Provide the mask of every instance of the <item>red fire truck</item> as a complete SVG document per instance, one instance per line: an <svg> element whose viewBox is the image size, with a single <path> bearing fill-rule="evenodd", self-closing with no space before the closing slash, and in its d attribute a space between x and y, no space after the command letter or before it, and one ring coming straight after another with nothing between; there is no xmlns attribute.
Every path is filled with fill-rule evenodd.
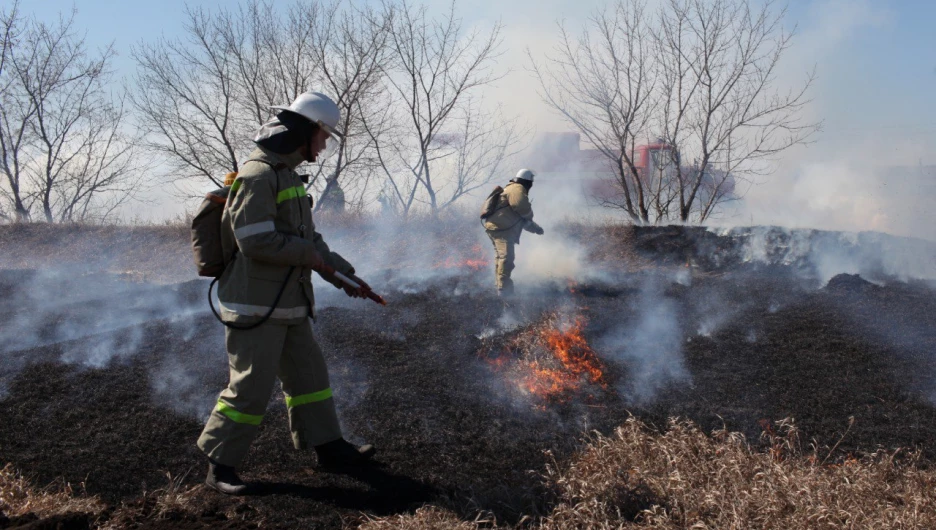
<svg viewBox="0 0 936 530"><path fill-rule="evenodd" d="M544 181L551 180L557 183L568 183L579 184L584 194L599 203L623 201L622 191L617 180L618 173L612 160L597 149L581 149L579 133L546 133L534 144L528 166L539 169L544 175ZM686 179L687 186L694 184L697 169L691 165L684 165L675 147L661 140L637 146L632 159L646 193L650 195L663 186L671 189L680 175L676 167L681 167L682 178ZM696 199L705 202L716 188L723 196L734 194L735 180L722 171L709 167L704 176Z"/></svg>

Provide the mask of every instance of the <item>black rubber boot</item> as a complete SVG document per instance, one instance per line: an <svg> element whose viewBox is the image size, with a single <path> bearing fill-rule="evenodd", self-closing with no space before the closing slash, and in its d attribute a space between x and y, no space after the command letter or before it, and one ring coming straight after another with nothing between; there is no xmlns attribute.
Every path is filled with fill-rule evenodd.
<svg viewBox="0 0 936 530"><path fill-rule="evenodd" d="M319 469L328 470L344 469L362 467L369 464L376 451L373 445L368 444L358 447L348 442L342 438L322 445L315 446L315 450L317 455Z"/></svg>
<svg viewBox="0 0 936 530"><path fill-rule="evenodd" d="M233 467L220 464L209 459L209 468L205 484L218 492L228 495L243 495L247 493L247 486L237 475Z"/></svg>

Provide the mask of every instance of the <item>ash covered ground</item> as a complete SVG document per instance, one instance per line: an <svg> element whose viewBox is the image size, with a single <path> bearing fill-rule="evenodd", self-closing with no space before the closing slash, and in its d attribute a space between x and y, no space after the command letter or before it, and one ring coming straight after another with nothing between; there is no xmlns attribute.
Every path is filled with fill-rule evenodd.
<svg viewBox="0 0 936 530"><path fill-rule="evenodd" d="M318 314L314 329L327 358L346 437L377 444L379 468L345 476L315 472L313 455L292 450L281 392L276 392L241 475L261 485L259 495L236 500L196 489L194 513L179 513L162 520L118 521L125 526L177 528L220 527L336 528L353 525L363 517L409 512L423 504L444 502L470 519L485 510L506 524L545 510L550 498L539 477L548 461L568 459L589 430L610 431L632 414L661 428L673 416L691 419L707 430L726 427L756 442L765 422L792 417L806 438L842 457L883 448L920 447L930 464L936 457L936 303L934 244L874 234L849 234L757 228L718 231L683 227L650 228L567 226L560 241L539 247L527 237L520 246L519 297L506 305L493 294L489 246L472 240L432 246L417 259L392 268L390 255L420 246L419 240L383 248L378 256L351 256L361 275L390 300L388 308L345 298L328 285L317 284ZM23 258L44 229L7 227L0 238L5 254L0 272L0 463L11 463L43 485L62 479L115 506L146 502L144 495L178 477L185 486L203 481L206 461L193 444L227 377L222 327L207 310L207 281L186 279L150 262L190 259L179 233L144 234L161 259L136 248L132 261L112 239L121 231L74 230L69 248L43 236L49 254ZM363 243L348 234L325 235L338 251Z"/></svg>

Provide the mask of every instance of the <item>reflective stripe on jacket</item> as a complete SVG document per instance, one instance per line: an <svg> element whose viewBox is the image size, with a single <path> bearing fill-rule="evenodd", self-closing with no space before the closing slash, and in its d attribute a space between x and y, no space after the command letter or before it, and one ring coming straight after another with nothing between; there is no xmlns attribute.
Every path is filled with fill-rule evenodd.
<svg viewBox="0 0 936 530"><path fill-rule="evenodd" d="M338 254L331 251L315 228L312 218L311 201L298 174L288 166L279 155L258 147L242 166L232 187L222 219L222 243L226 258L226 268L219 281L218 293L222 319L229 322L252 323L267 313L285 280L286 288L270 319L282 323L299 323L309 316L314 316L314 300L310 267L317 251L324 261L342 273L353 273L353 267ZM287 278L291 265L297 268Z"/></svg>

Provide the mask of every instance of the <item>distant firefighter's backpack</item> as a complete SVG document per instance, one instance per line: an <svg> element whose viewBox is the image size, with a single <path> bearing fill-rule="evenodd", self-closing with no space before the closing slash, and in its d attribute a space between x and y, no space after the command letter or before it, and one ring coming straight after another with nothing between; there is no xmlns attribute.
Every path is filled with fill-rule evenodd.
<svg viewBox="0 0 936 530"><path fill-rule="evenodd" d="M221 226L222 216L230 190L230 184L224 187L207 193L192 221L191 230L193 255L199 276L214 277L220 277L224 270L225 263L221 240Z"/></svg>
<svg viewBox="0 0 936 530"><path fill-rule="evenodd" d="M486 219L496 211L502 194L504 190L501 186L496 186L492 192L487 197L482 205L480 216L482 220Z"/></svg>

